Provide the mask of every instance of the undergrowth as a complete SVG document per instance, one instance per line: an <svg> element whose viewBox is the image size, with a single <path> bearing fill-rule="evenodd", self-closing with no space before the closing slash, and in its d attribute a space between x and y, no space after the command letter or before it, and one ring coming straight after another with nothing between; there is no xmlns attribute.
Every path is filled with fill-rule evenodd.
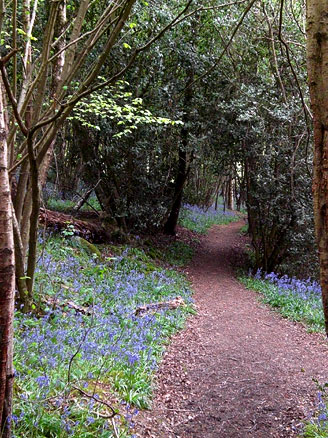
<svg viewBox="0 0 328 438"><path fill-rule="evenodd" d="M190 230L201 234L205 234L211 226L216 225L223 225L228 224L231 222L238 221L240 218L231 211L223 211L222 206L219 206L217 211L212 207L206 210L194 205L185 204L181 209L179 219L179 224L184 227Z"/></svg>
<svg viewBox="0 0 328 438"><path fill-rule="evenodd" d="M48 208L51 210L62 212L70 212L74 208L77 203L77 200L67 200L54 198L50 197L51 198L47 199L46 206ZM92 211L96 210L99 211L101 210L100 205L98 201L95 197L92 197L82 206L81 211Z"/></svg>
<svg viewBox="0 0 328 438"><path fill-rule="evenodd" d="M83 438L94 437L103 438L132 436L133 418L137 410L150 407L152 375L162 354L169 337L183 326L188 313L193 312L191 293L184 277L174 271L161 268L143 250L136 248L122 248L103 260L85 251L78 241L69 237L53 237L43 243L37 268L35 289L39 303L38 315L16 313L15 328L15 363L16 375L13 426L14 436L18 438L75 437ZM178 296L182 297L186 305L173 310L159 307L139 315L136 309L147 304L169 301Z"/></svg>
<svg viewBox="0 0 328 438"><path fill-rule="evenodd" d="M249 231L249 227L247 223L240 228L240 233L243 235L247 235Z"/></svg>
<svg viewBox="0 0 328 438"><path fill-rule="evenodd" d="M328 438L328 410L327 406L328 400L328 383L321 385L317 380L313 379L316 384L318 389L318 393L317 410L314 416L307 421L304 426L303 434L304 438Z"/></svg>
<svg viewBox="0 0 328 438"><path fill-rule="evenodd" d="M175 267L182 267L188 264L191 260L194 254L194 248L182 241L177 241L173 242L167 246L162 247L154 246L152 243L144 247L146 254L152 258L165 263L171 265Z"/></svg>

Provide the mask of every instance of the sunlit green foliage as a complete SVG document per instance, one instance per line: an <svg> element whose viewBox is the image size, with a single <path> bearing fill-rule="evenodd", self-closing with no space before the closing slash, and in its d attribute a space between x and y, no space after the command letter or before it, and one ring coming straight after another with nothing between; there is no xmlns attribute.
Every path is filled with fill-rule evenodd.
<svg viewBox="0 0 328 438"><path fill-rule="evenodd" d="M113 138L117 137L120 138L125 135L130 134L137 129L139 125L147 124L158 125L171 125L182 124L182 121L174 121L167 118L154 116L149 110L144 107L142 98L137 97L133 99L132 92L126 91L129 87L129 83L122 81L118 81L116 85L105 89L100 92L94 92L88 98L81 101L75 106L74 115L68 120L76 120L80 122L82 126L95 129L99 131L102 128L96 123L100 120L108 123L112 120L123 129L113 135Z"/></svg>

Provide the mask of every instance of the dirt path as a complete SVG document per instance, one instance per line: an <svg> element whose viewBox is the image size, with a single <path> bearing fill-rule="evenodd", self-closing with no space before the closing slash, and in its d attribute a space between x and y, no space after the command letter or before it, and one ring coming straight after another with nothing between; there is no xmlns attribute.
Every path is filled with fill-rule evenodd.
<svg viewBox="0 0 328 438"><path fill-rule="evenodd" d="M328 346L323 336L308 334L302 326L283 319L258 301L256 293L247 290L234 279L231 263L236 247L243 244L239 234L240 222L226 226L214 227L205 238L188 271L194 290L198 314L190 319L185 330L177 334L165 355L159 371L153 410L142 414L137 423L137 429L140 437L173 438L245 438L292 437L296 436L294 428L313 406L317 391L312 381L312 377L328 382Z"/></svg>

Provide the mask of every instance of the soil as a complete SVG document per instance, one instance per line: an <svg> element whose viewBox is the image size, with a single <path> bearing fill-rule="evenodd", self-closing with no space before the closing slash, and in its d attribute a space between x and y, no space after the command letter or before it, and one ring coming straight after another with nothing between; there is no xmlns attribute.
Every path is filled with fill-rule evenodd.
<svg viewBox="0 0 328 438"><path fill-rule="evenodd" d="M244 247L244 239L239 233L242 223L233 223L226 226L214 227L203 239L191 264L186 272L193 285L197 314L189 319L185 329L174 337L164 356L158 372L155 384L156 388L152 410L140 413L136 421L136 436L144 438L239 438L297 437L302 419L315 407L318 391L312 377L322 382L328 381L328 345L324 335L308 333L302 325L287 320L260 302L258 294L243 287L234 276L236 259Z"/></svg>

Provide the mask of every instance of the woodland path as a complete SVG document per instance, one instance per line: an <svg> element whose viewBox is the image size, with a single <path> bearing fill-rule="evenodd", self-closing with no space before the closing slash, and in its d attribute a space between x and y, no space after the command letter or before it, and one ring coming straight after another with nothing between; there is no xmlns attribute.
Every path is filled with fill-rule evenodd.
<svg viewBox="0 0 328 438"><path fill-rule="evenodd" d="M323 335L309 334L301 325L288 321L258 301L258 294L244 288L234 277L233 264L236 253L244 246L243 238L238 234L242 223L233 223L226 226L213 227L202 243L187 271L195 292L194 298L199 314L190 318L185 329L175 336L163 359L156 382L157 387L152 411L142 412L136 422L137 437L147 438L244 438L293 437L298 436L294 429L313 407L318 393L311 377L323 382L328 381L328 344Z"/></svg>

